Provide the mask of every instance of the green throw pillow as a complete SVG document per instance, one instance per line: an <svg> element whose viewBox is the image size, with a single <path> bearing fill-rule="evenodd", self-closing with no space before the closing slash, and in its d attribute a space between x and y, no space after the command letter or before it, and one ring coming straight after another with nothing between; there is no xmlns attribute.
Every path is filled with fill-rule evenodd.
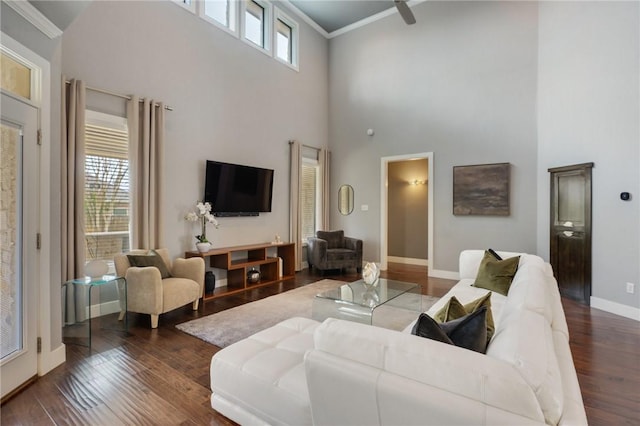
<svg viewBox="0 0 640 426"><path fill-rule="evenodd" d="M508 258L503 260L498 260L486 250L484 256L480 264L477 276L473 286L490 290L501 294L507 296L511 283L518 267L520 256Z"/></svg>
<svg viewBox="0 0 640 426"><path fill-rule="evenodd" d="M154 251L152 251L152 254L144 255L127 255L130 265L134 267L156 267L160 272L162 280L163 279L171 277L168 269L161 256Z"/></svg>
<svg viewBox="0 0 640 426"><path fill-rule="evenodd" d="M444 323L459 318L476 311L486 305L487 311L486 319L487 335L487 340L489 341L493 335L495 330L494 320L492 315L491 306L491 292L487 292L487 294L464 305L462 305L454 295L449 300L433 317L437 322Z"/></svg>

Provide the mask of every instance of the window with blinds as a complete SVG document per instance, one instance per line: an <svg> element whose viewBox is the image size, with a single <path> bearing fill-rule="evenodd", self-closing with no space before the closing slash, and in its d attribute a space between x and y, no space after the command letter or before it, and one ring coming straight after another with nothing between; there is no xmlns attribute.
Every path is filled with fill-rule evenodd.
<svg viewBox="0 0 640 426"><path fill-rule="evenodd" d="M300 190L300 197L301 233L301 237L304 242L307 238L315 236L317 219L318 193L318 185L319 167L316 163L309 162L305 160L302 165L302 182Z"/></svg>
<svg viewBox="0 0 640 426"><path fill-rule="evenodd" d="M86 251L86 260L100 259L112 262L115 254L130 250L129 236L130 218L130 197L127 123L124 118L87 110L85 137L85 185L84 208Z"/></svg>
<svg viewBox="0 0 640 426"><path fill-rule="evenodd" d="M250 41L261 47L265 47L264 39L265 8L261 5L254 1L249 1L246 3L245 18L245 38Z"/></svg>

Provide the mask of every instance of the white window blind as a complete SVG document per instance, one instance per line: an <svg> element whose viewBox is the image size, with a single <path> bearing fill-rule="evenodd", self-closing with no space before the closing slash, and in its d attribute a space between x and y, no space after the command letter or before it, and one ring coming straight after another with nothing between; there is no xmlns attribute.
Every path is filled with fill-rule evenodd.
<svg viewBox="0 0 640 426"><path fill-rule="evenodd" d="M86 142L84 215L85 223L86 260L97 259L112 261L115 254L130 250L129 241L130 212L128 144L128 133L126 122L123 118L87 111L85 135Z"/></svg>
<svg viewBox="0 0 640 426"><path fill-rule="evenodd" d="M213 20L219 24L233 32L236 30L236 14L237 2L234 0L204 0L204 16Z"/></svg>
<svg viewBox="0 0 640 426"><path fill-rule="evenodd" d="M266 47L264 41L264 32L265 12L264 7L254 1L249 1L246 3L245 24L245 38L250 41L261 47Z"/></svg>
<svg viewBox="0 0 640 426"><path fill-rule="evenodd" d="M315 236L316 228L317 204L317 194L318 165L303 162L302 169L302 184L300 189L302 233L301 237L304 242L309 237Z"/></svg>
<svg viewBox="0 0 640 426"><path fill-rule="evenodd" d="M277 57L289 63L292 63L292 28L280 19L276 19L276 51Z"/></svg>

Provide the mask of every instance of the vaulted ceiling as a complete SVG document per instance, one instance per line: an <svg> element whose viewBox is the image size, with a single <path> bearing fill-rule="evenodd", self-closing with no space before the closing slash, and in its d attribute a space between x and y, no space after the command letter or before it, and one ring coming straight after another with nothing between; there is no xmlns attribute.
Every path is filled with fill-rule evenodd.
<svg viewBox="0 0 640 426"><path fill-rule="evenodd" d="M291 3L307 15L328 33L335 31L388 9L394 8L394 4L393 0L290 0Z"/></svg>
<svg viewBox="0 0 640 426"><path fill-rule="evenodd" d="M293 5L304 13L328 33L335 31L389 9L394 8L394 0L289 0ZM63 31L93 0L30 0L31 4L41 12L59 28Z"/></svg>

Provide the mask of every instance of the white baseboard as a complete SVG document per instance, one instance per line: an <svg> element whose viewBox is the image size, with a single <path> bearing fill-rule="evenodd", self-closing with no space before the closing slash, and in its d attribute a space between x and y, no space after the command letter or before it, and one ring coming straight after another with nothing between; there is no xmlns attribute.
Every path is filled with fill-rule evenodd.
<svg viewBox="0 0 640 426"><path fill-rule="evenodd" d="M302 264L302 269L308 269L309 267L308 261L303 261Z"/></svg>
<svg viewBox="0 0 640 426"><path fill-rule="evenodd" d="M390 262L404 264L423 266L428 266L428 259L410 258L405 257L387 256L387 261Z"/></svg>
<svg viewBox="0 0 640 426"><path fill-rule="evenodd" d="M591 307L638 321L640 321L640 309L638 308L626 305L600 298L591 296L590 301L590 305Z"/></svg>
<svg viewBox="0 0 640 426"><path fill-rule="evenodd" d="M89 318L89 312L91 312L91 318L95 318L101 316L110 314L120 312L120 304L119 300L114 300L98 304L92 305L89 307L85 308L85 318Z"/></svg>
<svg viewBox="0 0 640 426"><path fill-rule="evenodd" d="M428 271L428 276L432 277L448 279L455 280L459 280L459 272L451 271L439 270L433 269Z"/></svg>
<svg viewBox="0 0 640 426"><path fill-rule="evenodd" d="M66 348L64 344L61 344L59 347L51 351L45 351L44 347L43 350L38 356L38 375L42 376L52 370L66 361Z"/></svg>

